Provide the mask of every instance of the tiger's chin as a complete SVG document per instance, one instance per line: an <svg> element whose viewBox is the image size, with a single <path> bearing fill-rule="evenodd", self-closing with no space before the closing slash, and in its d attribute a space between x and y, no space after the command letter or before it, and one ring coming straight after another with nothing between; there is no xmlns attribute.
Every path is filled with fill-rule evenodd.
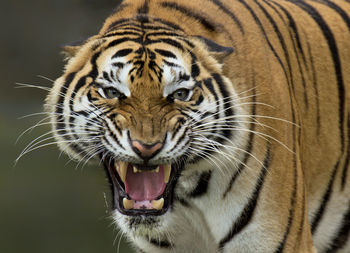
<svg viewBox="0 0 350 253"><path fill-rule="evenodd" d="M123 215L134 217L142 217L142 219L147 219L165 214L171 206L173 201L174 190L179 173L179 168L173 164L144 165L131 163L123 161L115 160L110 157L106 157L104 160L104 165L109 179L112 186L114 207Z"/></svg>

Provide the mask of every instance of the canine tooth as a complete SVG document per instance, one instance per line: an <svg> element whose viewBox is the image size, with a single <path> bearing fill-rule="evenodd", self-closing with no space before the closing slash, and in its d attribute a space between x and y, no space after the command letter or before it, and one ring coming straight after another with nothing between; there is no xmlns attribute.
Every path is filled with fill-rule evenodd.
<svg viewBox="0 0 350 253"><path fill-rule="evenodd" d="M134 201L132 200L126 199L128 198L123 198L123 205L126 210L132 209L134 206Z"/></svg>
<svg viewBox="0 0 350 253"><path fill-rule="evenodd" d="M125 181L127 172L128 164L127 162L119 161L119 174L121 179L124 184Z"/></svg>
<svg viewBox="0 0 350 253"><path fill-rule="evenodd" d="M164 198L162 198L158 200L152 200L152 201L151 203L153 208L159 210L161 210L163 208L164 202Z"/></svg>
<svg viewBox="0 0 350 253"><path fill-rule="evenodd" d="M166 164L168 165L164 165L164 182L167 183L169 182L169 180L171 172L171 164Z"/></svg>
<svg viewBox="0 0 350 253"><path fill-rule="evenodd" d="M136 173L138 172L138 170L134 165L133 167L133 172Z"/></svg>
<svg viewBox="0 0 350 253"><path fill-rule="evenodd" d="M154 172L159 173L159 165L154 171Z"/></svg>

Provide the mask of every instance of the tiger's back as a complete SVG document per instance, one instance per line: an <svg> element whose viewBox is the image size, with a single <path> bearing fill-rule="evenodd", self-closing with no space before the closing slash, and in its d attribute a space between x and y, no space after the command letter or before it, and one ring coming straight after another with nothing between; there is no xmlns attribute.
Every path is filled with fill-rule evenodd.
<svg viewBox="0 0 350 253"><path fill-rule="evenodd" d="M91 68L96 76L105 76L106 56L99 61L99 54L109 51L127 58L119 67L138 62L142 67L140 78L131 77L132 67L126 78L131 95L123 94L131 109L121 109L114 113L118 144L125 147L122 134L124 128L146 143L161 139L155 132L162 132L170 123L162 125L164 105L157 116L148 108L157 108L157 103L148 99L158 96L157 90L166 87L166 77L176 72L174 64L189 66L188 79L193 80L203 92L202 97L193 91L196 100L186 109L178 109L190 118L189 122L195 121L195 112L207 113L215 107L211 120L200 127L192 126L191 133L201 129L192 141L196 143L208 131L207 143L202 143L195 149L200 155L184 165L172 167L177 171L170 210L161 216L131 216L115 212L115 219L142 252L272 252L313 252L315 246L318 252L350 252L350 178L348 174L350 154L350 116L349 112L350 80L350 3L346 1L325 1L217 0L193 1L125 0L106 21L99 33L75 52L66 68L65 81L57 81L47 103L55 106L60 100L55 94L63 85L77 93L89 86L67 81L70 74L79 75L79 70ZM152 51L176 61L167 73L165 66L153 71L153 66L164 66L156 60L151 65ZM135 115L144 112L139 118L143 126L138 128L115 115L122 114L121 110L128 110ZM138 47L149 53L133 61L128 58ZM130 158L120 158L116 155L116 160L136 163ZM175 136L183 124L179 121L173 137L181 143ZM93 99L89 101L98 107L105 106ZM144 103L133 104L140 97ZM210 143L213 138L219 143ZM123 70L117 71L122 76Z"/></svg>

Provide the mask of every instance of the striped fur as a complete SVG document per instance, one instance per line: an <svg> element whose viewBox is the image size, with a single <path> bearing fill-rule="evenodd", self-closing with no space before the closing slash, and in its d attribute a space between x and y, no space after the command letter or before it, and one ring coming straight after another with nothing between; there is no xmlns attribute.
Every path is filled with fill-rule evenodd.
<svg viewBox="0 0 350 253"><path fill-rule="evenodd" d="M349 112L350 80L350 2L346 0L324 1L320 0L125 0L105 22L100 32L79 46L65 48L70 57L63 74L55 83L47 99L46 108L51 114L54 133L61 149L73 158L84 161L94 158L103 159L107 157L134 163L143 163L131 148L127 138L137 138L147 143L164 142L164 148L149 161L155 164L172 163L178 170L171 207L165 214L158 216L126 216L114 210L114 219L140 252L342 252L350 252L350 174L349 170L350 148L350 116ZM180 88L191 90L189 99L183 101L174 100L172 93ZM106 87L116 87L123 95L118 99L108 99L105 91Z"/></svg>

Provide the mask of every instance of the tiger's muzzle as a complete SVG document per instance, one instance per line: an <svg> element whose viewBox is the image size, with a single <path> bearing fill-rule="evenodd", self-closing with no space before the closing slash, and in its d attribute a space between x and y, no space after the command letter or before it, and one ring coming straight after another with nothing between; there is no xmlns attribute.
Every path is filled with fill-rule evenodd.
<svg viewBox="0 0 350 253"><path fill-rule="evenodd" d="M110 157L105 157L104 163L112 188L114 194L113 195L114 207L118 209L122 214L134 216L141 215L161 215L165 213L173 201L173 192L180 173L180 167L173 164L166 164L152 165L152 166L145 164L134 164L122 161L115 160Z"/></svg>

